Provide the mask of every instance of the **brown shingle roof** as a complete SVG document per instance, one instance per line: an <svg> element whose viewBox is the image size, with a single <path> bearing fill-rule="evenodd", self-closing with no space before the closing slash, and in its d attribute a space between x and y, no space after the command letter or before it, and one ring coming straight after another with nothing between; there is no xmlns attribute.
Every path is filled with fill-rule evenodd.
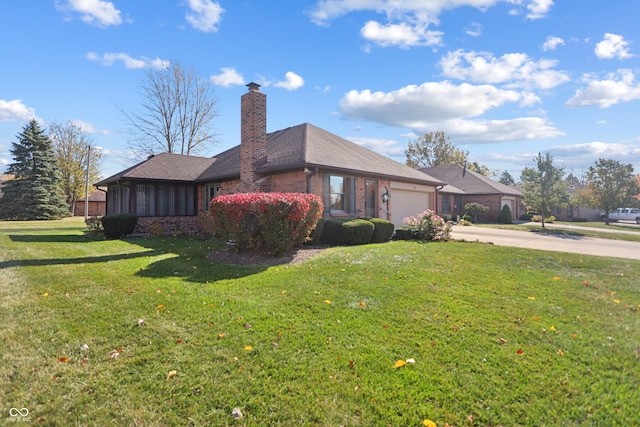
<svg viewBox="0 0 640 427"><path fill-rule="evenodd" d="M437 178L461 190L466 194L501 194L505 195L522 196L521 192L514 188L493 180L473 171L467 169L466 172L464 167L459 165L452 165L448 166L441 166L425 168L419 170ZM447 186L440 191L447 192Z"/></svg>
<svg viewBox="0 0 640 427"><path fill-rule="evenodd" d="M270 173L290 169L307 167L312 168L318 167L348 173L364 173L376 176L399 180L442 185L440 180L360 146L336 135L308 123L299 125L267 134L267 161L258 167L257 173ZM216 160L198 180L203 181L239 176L239 145L217 156Z"/></svg>
<svg viewBox="0 0 640 427"><path fill-rule="evenodd" d="M216 160L211 158L200 157L169 153L162 153L151 157L146 160L99 182L95 186L105 186L119 180L157 180L172 181L193 182Z"/></svg>
<svg viewBox="0 0 640 427"><path fill-rule="evenodd" d="M432 185L445 185L439 179L397 162L308 123L299 125L267 134L267 161L256 169L258 173L271 173L293 169L317 167L345 173L364 174L401 181L406 181ZM99 182L95 186L105 186L119 180L164 180L190 182L204 182L240 177L240 146L236 146L211 158L198 157L166 153L159 154Z"/></svg>

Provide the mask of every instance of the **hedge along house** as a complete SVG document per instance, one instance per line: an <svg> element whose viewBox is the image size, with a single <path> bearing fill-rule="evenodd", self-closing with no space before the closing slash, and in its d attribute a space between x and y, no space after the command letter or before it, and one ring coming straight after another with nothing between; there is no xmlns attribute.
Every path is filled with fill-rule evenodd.
<svg viewBox="0 0 640 427"><path fill-rule="evenodd" d="M479 216L479 221L496 222L504 204L509 206L513 219L517 219L522 213L522 194L518 189L505 185L459 165L450 165L425 168L419 170L448 184L438 191L438 212L442 215L461 216L465 214L464 205L468 203L478 203L486 206L490 209L484 214Z"/></svg>
<svg viewBox="0 0 640 427"><path fill-rule="evenodd" d="M154 156L94 185L107 190L107 214L133 213L139 216L137 232L146 233L154 222L162 225L165 232L188 232L197 230L197 214L208 211L211 199L221 195L252 192L287 192L312 193L321 196L325 206L324 217L378 217L391 220L397 226L402 225L403 218L436 207L436 191L445 183L424 173L392 160L308 123L269 133L266 130L267 118L266 95L260 91L258 84L250 83L248 92L241 97L241 141L239 145L210 158L165 153Z"/></svg>

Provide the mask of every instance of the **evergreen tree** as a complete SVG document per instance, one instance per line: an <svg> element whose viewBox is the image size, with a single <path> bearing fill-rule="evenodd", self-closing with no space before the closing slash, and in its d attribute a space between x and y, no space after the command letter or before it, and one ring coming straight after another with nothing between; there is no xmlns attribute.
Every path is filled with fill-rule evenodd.
<svg viewBox="0 0 640 427"><path fill-rule="evenodd" d="M59 184L60 176L51 140L41 128L35 120L31 120L16 137L18 141L14 142L11 152L15 162L9 165L8 173L15 175L14 179L6 183L0 203L0 218L18 220L58 219L70 215L65 200L65 196L61 193Z"/></svg>

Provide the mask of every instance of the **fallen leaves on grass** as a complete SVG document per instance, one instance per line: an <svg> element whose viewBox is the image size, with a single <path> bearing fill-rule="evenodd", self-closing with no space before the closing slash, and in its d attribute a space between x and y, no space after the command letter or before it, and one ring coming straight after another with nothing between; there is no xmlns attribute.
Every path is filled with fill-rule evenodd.
<svg viewBox="0 0 640 427"><path fill-rule="evenodd" d="M394 367L395 368L397 369L405 366L408 364L414 364L416 363L415 359L411 358L405 360L399 359L399 360L395 362Z"/></svg>
<svg viewBox="0 0 640 427"><path fill-rule="evenodd" d="M165 307L165 305L163 304L157 304L155 308L158 309L164 309Z"/></svg>
<svg viewBox="0 0 640 427"><path fill-rule="evenodd" d="M58 362L63 363L67 363L69 362L69 358L67 357L59 357L57 360Z"/></svg>
<svg viewBox="0 0 640 427"><path fill-rule="evenodd" d="M524 353L525 352L521 349L518 349L516 352L516 354L520 355Z"/></svg>
<svg viewBox="0 0 640 427"><path fill-rule="evenodd" d="M436 423L428 419L424 419L422 424L426 427L437 427Z"/></svg>
<svg viewBox="0 0 640 427"><path fill-rule="evenodd" d="M250 345L246 345L244 348L245 351L249 352L253 350L252 346Z"/></svg>
<svg viewBox="0 0 640 427"><path fill-rule="evenodd" d="M120 348L112 350L107 353L110 357L115 359L115 358L119 357L120 353L122 352L122 348Z"/></svg>
<svg viewBox="0 0 640 427"><path fill-rule="evenodd" d="M171 370L167 375L167 380L169 380L177 375L177 370Z"/></svg>

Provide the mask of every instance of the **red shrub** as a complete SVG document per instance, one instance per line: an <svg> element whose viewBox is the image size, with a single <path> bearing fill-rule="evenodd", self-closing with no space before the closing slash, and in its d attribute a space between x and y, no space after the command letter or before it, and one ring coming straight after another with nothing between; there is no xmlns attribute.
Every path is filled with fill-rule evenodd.
<svg viewBox="0 0 640 427"><path fill-rule="evenodd" d="M253 248L264 246L276 256L284 254L293 247L300 246L305 242L315 227L323 211L323 204L321 198L313 194L295 193L243 193L217 197L212 200L210 210L216 231L225 239L234 241L236 251L242 251Z"/></svg>

